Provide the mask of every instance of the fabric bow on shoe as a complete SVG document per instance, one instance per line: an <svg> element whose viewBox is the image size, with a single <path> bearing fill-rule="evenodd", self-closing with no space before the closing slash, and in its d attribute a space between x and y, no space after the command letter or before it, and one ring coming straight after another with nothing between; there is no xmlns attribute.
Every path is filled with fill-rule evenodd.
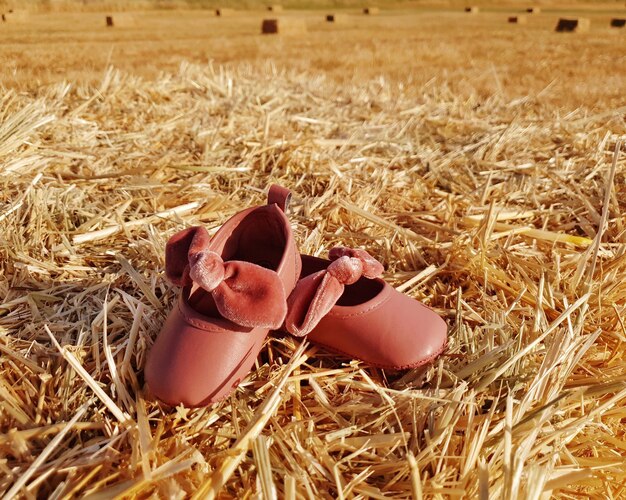
<svg viewBox="0 0 626 500"><path fill-rule="evenodd" d="M379 277L384 271L383 265L364 250L336 247L329 252L329 258L333 261L326 269L310 275L300 280L287 300L288 312L285 321L285 327L287 331L296 336L303 336L312 331L322 318L331 310L343 293L346 285L350 285L357 282L362 276L370 279Z"/></svg>
<svg viewBox="0 0 626 500"><path fill-rule="evenodd" d="M281 327L287 311L285 292L281 279L276 272L246 261L223 261L222 257L209 249L210 235L204 227L193 227L182 231L171 237L166 246L166 276L174 285L187 286L194 283L210 293L220 314L225 318L241 326L248 327L262 327L275 329Z"/></svg>

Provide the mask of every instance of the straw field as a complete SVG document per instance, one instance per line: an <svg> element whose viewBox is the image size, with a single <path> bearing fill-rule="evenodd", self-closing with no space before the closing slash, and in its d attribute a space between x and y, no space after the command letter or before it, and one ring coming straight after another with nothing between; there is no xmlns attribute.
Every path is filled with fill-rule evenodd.
<svg viewBox="0 0 626 500"><path fill-rule="evenodd" d="M0 108L0 496L8 498L550 498L624 498L626 489L626 147L624 35L609 32L609 13L591 14L591 32L582 35L553 33L555 16L544 11L523 27L507 24L508 12L394 15L381 11L360 29L352 17L339 31L319 15L305 12L308 35L284 39L260 35L261 13L228 17L228 28L212 15L181 12L168 26L165 12L135 14L136 26L122 30L105 27L103 14L35 14L31 25L3 26ZM382 371L289 336L271 334L252 372L229 398L205 409L169 408L153 399L142 383L145 357L178 293L165 279L163 253L168 237L193 223L214 231L233 213L264 202L268 184L284 184L294 192L290 215L302 252L323 256L335 244L365 248L385 264L387 282L442 314L449 326L449 349L431 367L401 372Z"/></svg>

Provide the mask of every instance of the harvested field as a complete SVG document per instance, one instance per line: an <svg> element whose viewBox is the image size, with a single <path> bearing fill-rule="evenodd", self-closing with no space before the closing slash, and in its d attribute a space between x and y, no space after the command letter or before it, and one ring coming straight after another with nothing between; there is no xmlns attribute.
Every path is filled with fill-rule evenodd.
<svg viewBox="0 0 626 500"><path fill-rule="evenodd" d="M149 49L141 47L160 35L161 14L141 13L141 27L109 31L98 13L98 44L82 49L110 50L114 35L125 53L135 43L128 65L162 51L150 68L103 69L94 59L84 72L76 71L78 54L55 59L65 74L44 74L35 86L37 57L63 52L82 35L73 30L42 36L40 28L55 21L35 16L34 28L12 28L1 53L10 55L30 39L32 49L11 72L4 66L0 111L0 496L27 498L140 497L389 498L514 498L620 498L626 490L626 465L621 455L626 432L626 115L624 104L624 55L615 44L623 34L607 25L575 38L553 33L555 18L545 13L521 31L505 25L501 11L466 17L461 8L440 22L465 22L455 32L404 54L416 39L404 40L411 20L385 13L371 20L361 15L365 31L326 29L323 15L309 18L310 35L285 42L258 34L263 13L238 20L208 41L225 47L225 64L184 62L195 42L180 38ZM336 244L365 248L385 264L387 282L442 314L449 326L449 349L433 366L401 372L385 371L336 355L300 339L271 334L253 370L231 397L206 409L169 408L153 400L142 383L145 357L178 293L165 279L163 256L166 239L185 226L202 223L213 233L231 214L265 201L265 189L274 182L293 189L290 217L302 252L323 256ZM367 32L389 24L399 29L377 44L366 41ZM209 18L221 26L212 11L195 21L182 15L192 39ZM317 37L333 45L337 67L326 66ZM407 70L407 61L433 49L423 68ZM425 13L423 42L441 26ZM497 60L480 58L488 44L498 44ZM339 45L355 48L352 61L342 60Z"/></svg>
<svg viewBox="0 0 626 500"><path fill-rule="evenodd" d="M553 32L560 14L544 14L533 19L533 23L523 30L513 30L504 22L502 12L483 12L478 16L470 16L458 11L428 12L399 10L369 17L354 10L341 30L324 19L319 12L283 13L281 17L306 17L308 32L306 37L291 39L287 45L278 37L262 37L259 29L266 12L240 12L225 23L211 11L148 12L137 14L142 22L122 30L107 29L102 14L82 13L35 14L28 25L3 24L4 43L0 45L0 80L4 87L33 91L46 84L62 81L98 83L109 65L152 79L164 71L175 72L183 59L200 64L272 61L278 68L319 71L336 81L347 85L382 75L391 80L405 83L407 89L423 85L435 78L452 86L454 92L466 96L475 90L485 97L499 91L511 100L541 93L545 103L570 109L591 104L597 111L624 105L626 56L618 39L607 34L611 17L619 17L611 11L586 14L593 22L589 33L582 37L563 37Z"/></svg>
<svg viewBox="0 0 626 500"><path fill-rule="evenodd" d="M10 93L3 98L2 247L3 429L15 428L2 442L9 466L1 484L4 490L30 470L25 486L38 493L160 492L223 487L232 496L252 487L260 474L276 490L397 494L418 487L426 494L464 489L470 494L487 485L496 496L531 474L536 480L522 483L522 491L602 492L605 482L621 480L626 472L612 457L613 436L622 433L620 408L626 401L623 341L624 287L624 155L612 164L617 137L626 133L622 114L562 116L539 106L493 98L461 101L442 87L425 88L419 106L395 87L374 81L341 88L316 75L247 68L231 71L185 66L177 73L152 82L112 71L97 88L56 86L28 98ZM201 223L213 229L235 211L260 202L270 181L294 188L293 219L303 252L323 254L335 243L364 246L383 260L392 284L435 308L450 324L450 350L434 367L400 374L385 373L286 338L270 338L255 370L231 398L209 409L172 411L146 398L140 381L146 353L177 293L163 277L163 246L169 235L186 225ZM48 460L34 468L32 460L53 443ZM504 442L511 442L517 468L510 468ZM77 374L71 364L78 362L87 373ZM76 417L75 425L53 427ZM587 458L592 446L598 463Z"/></svg>

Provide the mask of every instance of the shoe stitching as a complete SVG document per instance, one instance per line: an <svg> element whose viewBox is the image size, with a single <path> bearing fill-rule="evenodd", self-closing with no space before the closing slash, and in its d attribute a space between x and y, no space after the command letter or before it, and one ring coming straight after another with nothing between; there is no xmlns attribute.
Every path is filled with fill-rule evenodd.
<svg viewBox="0 0 626 500"><path fill-rule="evenodd" d="M350 318L356 317L364 315L373 310L383 305L392 298L390 293L388 297L370 306L366 309L358 312L346 314L342 314L335 312L334 314L332 310L325 316L330 316L341 319Z"/></svg>
<svg viewBox="0 0 626 500"><path fill-rule="evenodd" d="M302 264L301 259L295 247L295 242L292 235L293 246L294 266L295 274L292 288L291 292L297 285L301 272L302 268Z"/></svg>
<svg viewBox="0 0 626 500"><path fill-rule="evenodd" d="M178 310L185 321L192 326L207 332L212 333L238 333L229 330L225 328L216 327L210 328L214 325L207 325L205 322L191 318L184 312L179 301L177 305Z"/></svg>

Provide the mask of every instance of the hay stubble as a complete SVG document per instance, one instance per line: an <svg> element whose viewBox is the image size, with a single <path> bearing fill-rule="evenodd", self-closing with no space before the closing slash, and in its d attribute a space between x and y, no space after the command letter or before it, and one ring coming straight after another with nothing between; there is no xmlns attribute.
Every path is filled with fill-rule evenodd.
<svg viewBox="0 0 626 500"><path fill-rule="evenodd" d="M626 133L622 113L563 112L542 104L541 96L525 100L475 94L461 100L443 81L421 87L419 102L400 85L380 78L341 86L315 72L279 71L272 65L243 65L230 68L184 65L178 71L150 81L112 70L95 86L58 84L30 95L4 92L0 117L0 445L0 492L20 487L30 496L188 495L218 491L237 498L246 490L284 497L294 493L306 497L476 495L535 497L543 491L565 495L623 493L626 470L622 458L626 394L626 367L625 157L615 155L618 138ZM292 220L302 251L322 256L335 244L365 247L385 263L388 282L435 309L450 324L450 350L431 367L399 373L385 372L286 337L270 336L251 374L228 400L204 409L165 408L144 392L142 370L147 352L177 295L163 277L163 249L169 235L191 224L205 224L212 232L234 212L264 201L264 189L274 181L293 189Z"/></svg>

